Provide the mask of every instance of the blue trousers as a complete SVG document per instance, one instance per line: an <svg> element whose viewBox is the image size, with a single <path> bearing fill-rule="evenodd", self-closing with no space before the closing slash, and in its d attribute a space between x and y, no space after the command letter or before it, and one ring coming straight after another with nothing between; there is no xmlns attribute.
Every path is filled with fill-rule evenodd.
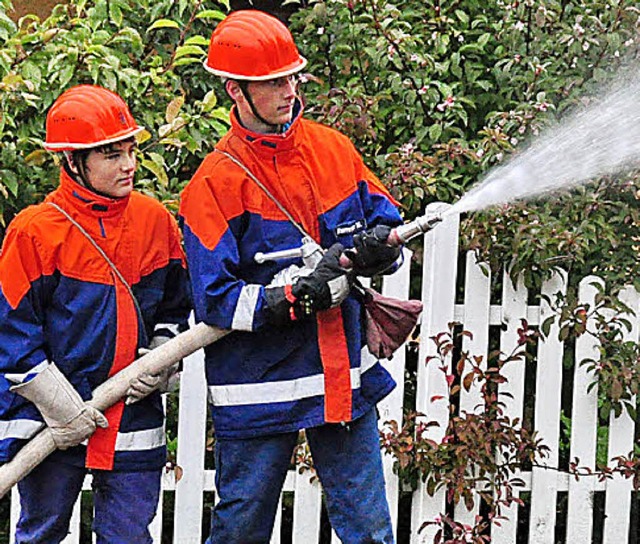
<svg viewBox="0 0 640 544"><path fill-rule="evenodd" d="M375 409L347 425L329 424L305 430L316 469L323 488L330 522L343 544L393 544L394 539L385 489ZM211 532L206 544L269 544L279 499L298 434L294 432L240 440L219 439L216 444L216 485L220 501L214 508L212 515Z"/></svg>
<svg viewBox="0 0 640 544"><path fill-rule="evenodd" d="M117 472L92 470L93 480L94 514L93 527L97 544L151 544L152 540L148 528L156 513L160 491L161 469L145 472ZM83 481L87 470L81 467L45 460L18 484L20 496L21 512L16 531L16 544L58 544L67 536L73 507L81 491Z"/></svg>

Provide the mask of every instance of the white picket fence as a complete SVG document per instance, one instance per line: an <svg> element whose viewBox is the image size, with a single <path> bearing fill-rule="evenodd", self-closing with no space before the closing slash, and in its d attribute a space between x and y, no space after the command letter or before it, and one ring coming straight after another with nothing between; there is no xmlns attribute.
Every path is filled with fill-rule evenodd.
<svg viewBox="0 0 640 544"><path fill-rule="evenodd" d="M424 237L424 266L422 274L422 297L425 309L422 318L415 409L441 424L429 429L430 438L441 440L449 417L448 389L444 373L435 365L424 365L425 358L435 354L435 345L429 337L447 330L450 322L457 321L474 334L462 347L475 355L487 355L490 326L500 326L500 350L509 354L516 346L522 317L534 326L542 323L552 310L543 299L539 306L528 305L528 292L521 284L515 288L505 275L500 306L490 302L490 276L470 253L466 259L463 304L456 304L458 248L458 219L450 217ZM593 476L574 480L566 472L536 468L519 474L526 485L520 490L529 494L528 544L554 544L558 493L568 493L565 543L571 544L592 542L594 502L594 491L606 491L603 544L623 544L628 542L631 512L632 490L630 481L618 477L600 484ZM175 492L173 543L200 544L208 535L202 533L203 493L214 491L214 471L204 470L206 413L206 388L203 366L203 356L200 351L185 361L180 394L177 464L183 469L183 478L176 484L171 473L162 480L165 492ZM558 469L562 378L563 345L557 338L557 329L552 328L548 340L538 343L534 419L536 428L551 454L543 461L550 467ZM577 364L574 369L570 458L579 458L581 466L594 467L596 455L597 411L597 387L587 394L587 386L593 378ZM292 539L294 544L319 543L322 504L320 485L310 481L309 473L289 472L284 491L294 493ZM432 543L436 529L417 531L424 521L433 519L445 509L444 490L431 497L422 486L412 494L410 543ZM399 386L379 405L380 421L401 420L404 391L405 355L402 350L386 365ZM512 394L503 398L509 417L522 419L525 393L525 365L511 364L504 367L509 381L501 391ZM627 455L633 448L635 423L625 414L617 418L612 416L609 425L608 456ZM491 528L492 541L497 544L515 544L518 527L518 512L516 507L507 513L508 519ZM398 524L400 485L392 470L393 458L384 456L387 495L396 529ZM384 282L383 293L402 298L408 295L410 274L408 260L402 268ZM598 356L593 340L585 335L576 342L576 360ZM566 289L567 277L559 273L542 287L542 293L550 297ZM460 409L471 413L478 404L479 390L461 392ZM594 301L596 278L584 278L579 295L584 302ZM640 305L639 294L630 288L623 293L626 304L637 312ZM454 514L457 520L471 523L478 512L459 507ZM78 508L66 544L79 543ZM155 542L161 542L161 507L152 527ZM625 339L638 341L639 319L631 316L633 327ZM280 544L280 515L272 539L272 544ZM18 507L14 489L11 526L15 525ZM446 209L446 205L436 204L431 209ZM331 544L340 542L333 533Z"/></svg>

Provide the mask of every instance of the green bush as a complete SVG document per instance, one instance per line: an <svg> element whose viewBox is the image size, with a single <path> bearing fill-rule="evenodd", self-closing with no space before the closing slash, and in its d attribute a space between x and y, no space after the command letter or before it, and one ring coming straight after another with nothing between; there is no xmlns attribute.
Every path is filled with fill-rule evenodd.
<svg viewBox="0 0 640 544"><path fill-rule="evenodd" d="M39 200L58 183L58 168L54 156L42 149L46 111L65 88L82 83L100 84L119 93L129 105L137 121L148 129L141 138L140 167L137 180L141 189L156 196L175 210L179 191L216 140L228 128L228 109L218 105L214 88L219 83L202 69L211 29L228 12L228 2L215 3L198 0L108 0L75 0L66 5L57 5L49 18L41 22L34 16L25 16L16 25L5 15L10 6L9 0L1 0L3 9L0 13L0 164L0 223L4 226L18 210Z"/></svg>

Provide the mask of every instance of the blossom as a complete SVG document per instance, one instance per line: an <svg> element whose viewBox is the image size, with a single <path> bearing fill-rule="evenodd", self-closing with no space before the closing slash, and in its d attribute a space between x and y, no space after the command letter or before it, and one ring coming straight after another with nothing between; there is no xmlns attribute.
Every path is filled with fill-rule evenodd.
<svg viewBox="0 0 640 544"><path fill-rule="evenodd" d="M525 29L525 25L523 21L518 21L514 26L515 29L519 31L521 31Z"/></svg>
<svg viewBox="0 0 640 544"><path fill-rule="evenodd" d="M415 144L414 144L410 142L404 144L399 148L400 154L404 157L408 157L413 153L416 148Z"/></svg>
<svg viewBox="0 0 640 544"><path fill-rule="evenodd" d="M437 110L439 111L443 111L453 106L456 99L452 96L448 96L444 101L436 106Z"/></svg>
<svg viewBox="0 0 640 544"><path fill-rule="evenodd" d="M419 89L417 90L418 94L422 95L426 93L428 89L429 88L425 85L424 85Z"/></svg>

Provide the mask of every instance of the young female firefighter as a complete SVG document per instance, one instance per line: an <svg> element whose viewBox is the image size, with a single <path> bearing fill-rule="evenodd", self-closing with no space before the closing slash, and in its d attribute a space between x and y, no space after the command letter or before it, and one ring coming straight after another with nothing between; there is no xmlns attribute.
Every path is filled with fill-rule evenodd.
<svg viewBox="0 0 640 544"><path fill-rule="evenodd" d="M402 223L393 198L368 168L348 138L334 130L303 118L295 75L306 65L285 25L270 15L254 10L233 11L213 32L205 68L225 79L225 89L234 102L230 130L206 158L182 194L180 214L198 321L237 331L206 349L206 367L216 439L216 484L220 500L213 510L210 544L269 543L279 497L299 431L304 428L325 494L331 524L344 544L394 542L385 493L375 405L395 387L392 379L378 361L365 364L360 356L364 343L361 301L350 291L351 276L395 270L401 251L385 244L390 227ZM315 269L301 267L300 258L256 263L255 254L299 247L304 235L328 249ZM356 246L353 270L347 271L338 264L342 250Z"/></svg>
<svg viewBox="0 0 640 544"><path fill-rule="evenodd" d="M157 389L166 376L145 376L131 385L130 405L120 401L102 414L85 403L99 384L137 358L139 348L153 348L185 328L189 307L189 289L179 231L175 221L159 202L132 190L137 159L135 136L140 130L124 101L116 94L99 86L79 85L63 93L50 108L46 122L46 149L61 153L60 186L41 203L23 210L9 225L0 257L0 461L9 461L19 448L46 424L50 429L58 449L19 483L21 511L16 533L16 543L58 543L67 536L72 508L78 497L87 469L92 471L95 513L93 526L98 543L151 543L148 526L154 517L159 497L161 472L166 460L163 406Z"/></svg>

